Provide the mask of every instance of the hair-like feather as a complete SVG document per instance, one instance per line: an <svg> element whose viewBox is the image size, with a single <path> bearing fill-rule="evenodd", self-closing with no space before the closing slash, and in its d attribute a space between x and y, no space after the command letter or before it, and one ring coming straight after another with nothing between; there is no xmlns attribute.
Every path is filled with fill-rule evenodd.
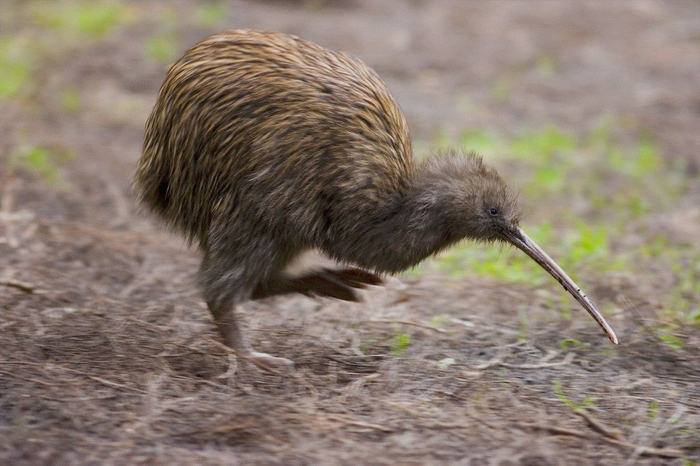
<svg viewBox="0 0 700 466"><path fill-rule="evenodd" d="M232 232L268 232L293 253L316 246L337 260L380 271L400 271L464 237L488 241L496 238L495 225L487 210L494 204L509 222L517 222L516 199L495 171L485 165L479 156L452 151L434 155L418 165L414 162L408 128L402 112L379 77L360 60L284 34L249 30L233 30L209 37L190 49L169 71L147 125L143 155L134 182L142 204L208 251L214 243L226 241L212 223L223 221Z"/></svg>

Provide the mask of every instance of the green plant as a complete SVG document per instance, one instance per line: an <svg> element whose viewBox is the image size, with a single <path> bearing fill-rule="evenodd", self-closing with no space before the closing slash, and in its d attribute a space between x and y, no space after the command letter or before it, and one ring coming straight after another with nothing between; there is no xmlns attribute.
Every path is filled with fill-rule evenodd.
<svg viewBox="0 0 700 466"><path fill-rule="evenodd" d="M227 9L225 4L217 2L212 3L206 2L208 3L203 3L196 6L194 15L195 21L199 25L212 27L220 24L224 19L226 15Z"/></svg>
<svg viewBox="0 0 700 466"><path fill-rule="evenodd" d="M513 140L510 145L510 152L515 156L526 159L529 161L535 161L539 164L551 160L554 155L558 153L566 155L575 149L576 145L576 141L574 137L565 134L553 124L549 124L544 126L541 130L528 134L523 135Z"/></svg>
<svg viewBox="0 0 700 466"><path fill-rule="evenodd" d="M174 61L178 54L178 45L177 40L173 35L167 34L161 34L157 35L154 35L147 38L144 45L147 53L150 58L160 63L166 64Z"/></svg>
<svg viewBox="0 0 700 466"><path fill-rule="evenodd" d="M550 163L552 164L543 164L535 170L532 180L526 187L526 191L531 194L540 193L544 191L552 191L556 192L561 191L565 188L567 179L567 169L561 164Z"/></svg>
<svg viewBox="0 0 700 466"><path fill-rule="evenodd" d="M661 166L661 159L657 148L651 141L648 135L643 135L638 142L635 151L629 151L625 152L620 148L611 146L608 150L609 163L610 167L623 173L638 179L642 179L647 176L657 171Z"/></svg>
<svg viewBox="0 0 700 466"><path fill-rule="evenodd" d="M592 395L586 395L579 404L569 399L565 394L560 380L554 378L553 383L553 389L558 398L566 405L573 410L583 409L588 408L595 407L594 402L596 397Z"/></svg>
<svg viewBox="0 0 700 466"><path fill-rule="evenodd" d="M450 318L447 314L442 314L438 316L434 316L430 321L430 324L436 327L440 327L449 322Z"/></svg>
<svg viewBox="0 0 700 466"><path fill-rule="evenodd" d="M651 421L654 422L658 419L659 415L659 403L654 400L652 400L649 406L648 412L648 416Z"/></svg>
<svg viewBox="0 0 700 466"><path fill-rule="evenodd" d="M377 338L370 338L368 339L362 339L359 344L359 350L365 355L369 355L372 351L372 347L376 344L377 340Z"/></svg>
<svg viewBox="0 0 700 466"><path fill-rule="evenodd" d="M56 151L43 146L27 146L19 148L10 155L10 166L15 168L27 170L36 174L43 180L49 184L59 187L66 187L68 183L63 172L63 167L73 156L72 152L60 151Z"/></svg>
<svg viewBox="0 0 700 466"><path fill-rule="evenodd" d="M582 345L582 344L579 340L571 338L565 338L560 341L559 346L561 350L566 350L572 347L578 347Z"/></svg>
<svg viewBox="0 0 700 466"><path fill-rule="evenodd" d="M609 262L610 253L608 237L609 231L604 225L591 225L583 220L575 219L576 230L570 233L570 237L567 242L567 254L561 260L567 264L577 264L585 260L598 265L604 263ZM610 264L602 264L603 265L612 265Z"/></svg>
<svg viewBox="0 0 700 466"><path fill-rule="evenodd" d="M33 13L34 20L41 26L59 31L74 32L96 38L103 37L118 25L126 16L125 8L122 4L112 1L92 1L88 2L68 1L66 2L40 2L36 4Z"/></svg>
<svg viewBox="0 0 700 466"><path fill-rule="evenodd" d="M393 338L390 345L391 351L394 355L399 356L403 355L408 347L410 343L410 335L406 333L398 332Z"/></svg>
<svg viewBox="0 0 700 466"><path fill-rule="evenodd" d="M670 348L676 350L680 350L684 348L684 342L679 338L675 336L668 333L664 333L657 336L658 339L664 344Z"/></svg>
<svg viewBox="0 0 700 466"><path fill-rule="evenodd" d="M467 130L460 133L457 143L463 150L476 153L488 158L499 156L503 149L503 143L497 135L483 130ZM446 146L450 145L450 141L445 141L444 144Z"/></svg>
<svg viewBox="0 0 700 466"><path fill-rule="evenodd" d="M26 54L27 50L25 42L21 40L10 38L0 39L0 98L7 98L16 96L26 83L29 77L30 68L30 64Z"/></svg>

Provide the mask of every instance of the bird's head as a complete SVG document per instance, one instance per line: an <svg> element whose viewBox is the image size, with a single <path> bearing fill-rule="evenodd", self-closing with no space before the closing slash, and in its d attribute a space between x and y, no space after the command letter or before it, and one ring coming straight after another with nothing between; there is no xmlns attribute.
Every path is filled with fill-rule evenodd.
<svg viewBox="0 0 700 466"><path fill-rule="evenodd" d="M441 214L449 229L456 237L488 242L502 240L504 231L515 231L518 227L521 215L517 200L517 194L505 183L496 170L484 164L481 157L472 153L468 154L457 151L449 151L427 159L422 167L420 179L422 183L420 190L424 197L426 205L435 207L435 211Z"/></svg>
<svg viewBox="0 0 700 466"><path fill-rule="evenodd" d="M495 170L483 164L480 157L470 155L465 159L471 166L467 176L462 179L461 188L462 194L457 189L457 194L465 204L461 216L460 228L465 235L471 239L485 241L493 241L502 240L505 231L517 231L522 213L518 205L517 195L503 180Z"/></svg>
<svg viewBox="0 0 700 466"><path fill-rule="evenodd" d="M519 226L521 211L518 206L517 195L503 180L497 172L483 163L480 156L451 151L432 158L423 164L422 177L425 183L425 191L443 215L449 229L455 237L490 242L496 241L512 245L525 253L551 275L580 303L601 327L613 343L618 343L615 333L593 304L576 284L553 259L532 240L525 233Z"/></svg>

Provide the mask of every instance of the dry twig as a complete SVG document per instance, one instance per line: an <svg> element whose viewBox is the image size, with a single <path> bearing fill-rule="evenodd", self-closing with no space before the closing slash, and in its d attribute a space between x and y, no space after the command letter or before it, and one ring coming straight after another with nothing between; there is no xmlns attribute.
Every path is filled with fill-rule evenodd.
<svg viewBox="0 0 700 466"><path fill-rule="evenodd" d="M517 365L501 362L499 364L500 366L509 368L524 369L539 369L543 368L561 366L570 364L575 358L575 353L568 353L562 361L550 363L548 362L543 362L535 364L527 364Z"/></svg>
<svg viewBox="0 0 700 466"><path fill-rule="evenodd" d="M35 294L35 286L31 284L14 280L0 280L0 285L1 285L13 288L18 289L27 293L31 294Z"/></svg>
<svg viewBox="0 0 700 466"><path fill-rule="evenodd" d="M366 321L364 322L368 323L385 323L406 325L413 326L433 331L439 333L443 334L448 333L447 331L433 326L428 325L410 321L403 320L389 319L375 319Z"/></svg>
<svg viewBox="0 0 700 466"><path fill-rule="evenodd" d="M377 430L382 432L389 433L394 432L393 428L388 427L377 424L361 421L354 419L338 414L327 414L326 417L333 420L340 422L346 425L351 425L355 426L368 428L373 430Z"/></svg>
<svg viewBox="0 0 700 466"><path fill-rule="evenodd" d="M132 387L122 384L101 378L102 377L92 376L91 375L87 377L92 380L113 388L123 389L132 392L144 394L148 394L148 392L144 390Z"/></svg>
<svg viewBox="0 0 700 466"><path fill-rule="evenodd" d="M658 448L636 445L626 441L604 436L600 439L606 442L621 446L625 448L635 450L638 454L642 455L666 457L676 458L683 457L683 452L676 449ZM574 430L553 426L525 423L520 423L518 427L528 428L550 432L555 434L571 436L589 440L593 440L592 436Z"/></svg>
<svg viewBox="0 0 700 466"><path fill-rule="evenodd" d="M609 427L600 421L594 418L587 410L579 408L574 410L574 413L580 416L595 430L610 438L618 439L619 440L623 438L622 432L616 429Z"/></svg>

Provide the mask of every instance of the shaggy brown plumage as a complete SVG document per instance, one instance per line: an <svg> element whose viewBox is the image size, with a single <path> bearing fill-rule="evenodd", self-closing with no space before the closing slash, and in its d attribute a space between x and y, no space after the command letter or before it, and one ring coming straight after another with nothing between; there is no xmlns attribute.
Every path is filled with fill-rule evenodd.
<svg viewBox="0 0 700 466"><path fill-rule="evenodd" d="M147 124L143 156L134 182L142 204L193 241L198 242L204 254L200 275L204 296L227 344L248 354L232 309L246 300L295 291L355 300L353 289L380 282L376 273L401 271L463 238L510 241L503 233L517 230L519 213L514 196L496 172L483 164L480 156L451 152L437 155L420 164L415 164L406 120L381 79L358 59L285 34L250 30L232 30L207 38L188 51L169 71ZM302 251L317 248L335 260L362 268L340 270L324 269L291 279L282 272ZM277 364L279 358L253 354L260 363Z"/></svg>

